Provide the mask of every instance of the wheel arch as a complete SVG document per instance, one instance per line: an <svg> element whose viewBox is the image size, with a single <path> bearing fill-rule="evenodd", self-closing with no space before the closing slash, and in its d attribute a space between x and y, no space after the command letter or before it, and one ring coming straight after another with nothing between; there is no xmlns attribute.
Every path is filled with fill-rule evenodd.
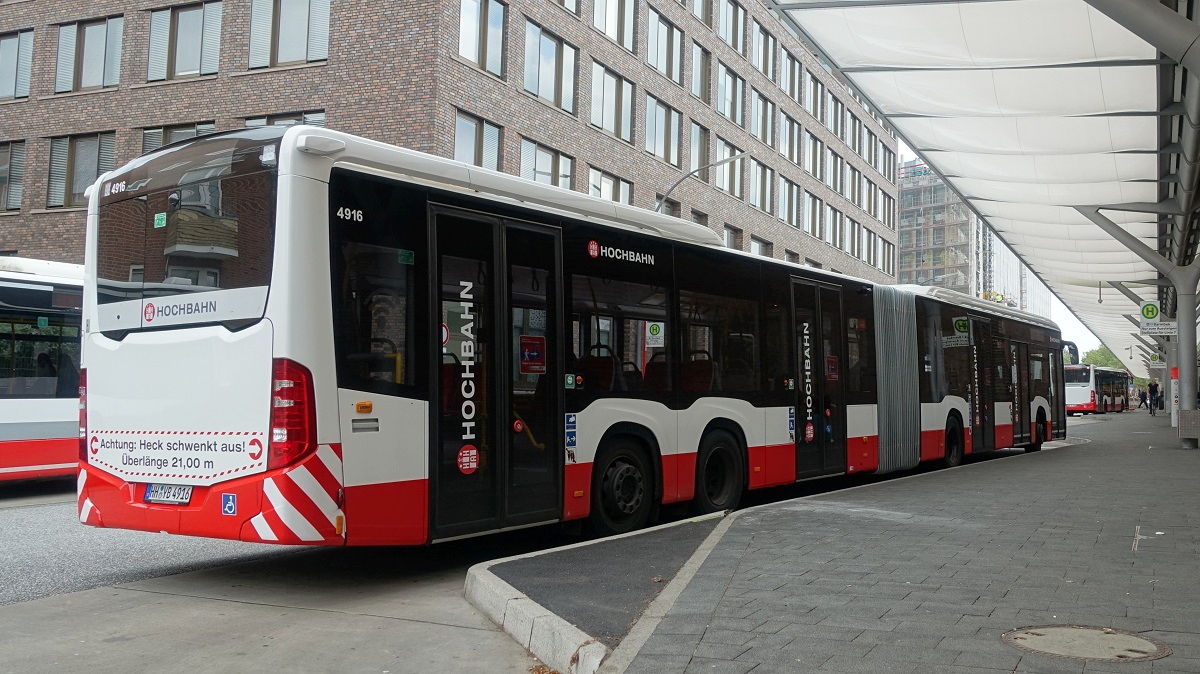
<svg viewBox="0 0 1200 674"><path fill-rule="evenodd" d="M749 487L749 471L745 469L749 464L748 449L749 445L744 431L740 424L726 417L715 417L708 422L701 434L701 442L711 432L721 430L729 432L739 444L740 448L739 454L742 463L745 486Z"/></svg>

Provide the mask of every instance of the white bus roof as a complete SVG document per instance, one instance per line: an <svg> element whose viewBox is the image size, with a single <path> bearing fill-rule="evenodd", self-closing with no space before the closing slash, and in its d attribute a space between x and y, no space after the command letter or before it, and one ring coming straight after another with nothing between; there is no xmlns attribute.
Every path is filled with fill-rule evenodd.
<svg viewBox="0 0 1200 674"><path fill-rule="evenodd" d="M997 303L988 301L948 289L935 286L927 286L904 284L893 286L915 294L928 297L952 304L959 305L983 312L1037 325L1053 330L1059 331L1057 324L1045 317L1013 309Z"/></svg>
<svg viewBox="0 0 1200 674"><path fill-rule="evenodd" d="M84 265L19 257L4 256L0 258L0 278L36 281L66 285L82 285L84 273Z"/></svg>

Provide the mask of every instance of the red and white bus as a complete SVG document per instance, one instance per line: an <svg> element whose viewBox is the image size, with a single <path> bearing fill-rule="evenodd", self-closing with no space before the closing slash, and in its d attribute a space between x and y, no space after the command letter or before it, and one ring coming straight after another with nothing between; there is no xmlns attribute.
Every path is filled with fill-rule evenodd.
<svg viewBox="0 0 1200 674"><path fill-rule="evenodd" d="M13 257L0 257L0 481L74 475L77 467L78 394L83 265Z"/></svg>
<svg viewBox="0 0 1200 674"><path fill-rule="evenodd" d="M1064 377L1066 385L1066 408L1068 414L1102 414L1110 412L1121 412L1127 409L1132 378L1129 372L1121 369L1081 364L1064 365Z"/></svg>
<svg viewBox="0 0 1200 674"><path fill-rule="evenodd" d="M1060 333L1043 319L935 288L895 288L724 249L710 229L675 218L324 129L293 127L236 131L173 144L99 178L89 202L79 490L79 518L86 524L275 543L353 545L422 544L520 527L588 518L603 533L643 526L659 504L690 501L702 512L734 507L744 491L836 474L897 471L935 460L954 466L967 453L1014 446L1035 450L1065 433Z"/></svg>

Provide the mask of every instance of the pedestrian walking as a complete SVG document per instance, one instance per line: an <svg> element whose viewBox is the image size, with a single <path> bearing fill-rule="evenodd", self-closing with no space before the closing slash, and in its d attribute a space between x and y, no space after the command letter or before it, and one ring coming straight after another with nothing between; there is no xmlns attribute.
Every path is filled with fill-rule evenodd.
<svg viewBox="0 0 1200 674"><path fill-rule="evenodd" d="M1140 403L1139 401L1138 409L1144 408L1148 409L1147 398L1147 391L1144 389L1140 389L1138 393Z"/></svg>

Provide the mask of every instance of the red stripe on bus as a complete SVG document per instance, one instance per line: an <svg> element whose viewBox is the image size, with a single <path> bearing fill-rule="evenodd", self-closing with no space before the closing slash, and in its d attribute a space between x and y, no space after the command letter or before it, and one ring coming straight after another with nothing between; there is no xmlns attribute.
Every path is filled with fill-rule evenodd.
<svg viewBox="0 0 1200 674"><path fill-rule="evenodd" d="M691 452L662 456L662 474L663 490L662 503L667 504L682 501L687 501L693 499L695 487L696 453Z"/></svg>
<svg viewBox="0 0 1200 674"><path fill-rule="evenodd" d="M781 444L750 447L748 453L748 465L749 487L754 489L793 483L796 479L796 447L794 443Z"/></svg>
<svg viewBox="0 0 1200 674"><path fill-rule="evenodd" d="M591 463L567 463L564 468L564 489L563 520L569 520L580 519L588 516L590 512L590 499Z"/></svg>
<svg viewBox="0 0 1200 674"><path fill-rule="evenodd" d="M1014 438L1014 432L1011 424L998 425L994 429L994 448L999 449L1008 448L1013 446Z"/></svg>
<svg viewBox="0 0 1200 674"><path fill-rule="evenodd" d="M424 479L345 487L345 507L347 545L416 545L428 542L428 514L429 500L428 481Z"/></svg>
<svg viewBox="0 0 1200 674"><path fill-rule="evenodd" d="M920 460L925 461L939 459L943 458L945 453L945 430L933 430L931 431L922 431L920 442ZM964 431L964 441L967 435Z"/></svg>
<svg viewBox="0 0 1200 674"><path fill-rule="evenodd" d="M71 475L75 473L78 456L78 441L75 437L67 439L41 439L0 441L0 469L46 466L71 463L72 467L57 469L44 469L41 476L62 475ZM16 473L0 473L0 480L16 479Z"/></svg>
<svg viewBox="0 0 1200 674"><path fill-rule="evenodd" d="M879 465L879 436L859 436L849 438L847 445L847 473L854 473L878 470Z"/></svg>

